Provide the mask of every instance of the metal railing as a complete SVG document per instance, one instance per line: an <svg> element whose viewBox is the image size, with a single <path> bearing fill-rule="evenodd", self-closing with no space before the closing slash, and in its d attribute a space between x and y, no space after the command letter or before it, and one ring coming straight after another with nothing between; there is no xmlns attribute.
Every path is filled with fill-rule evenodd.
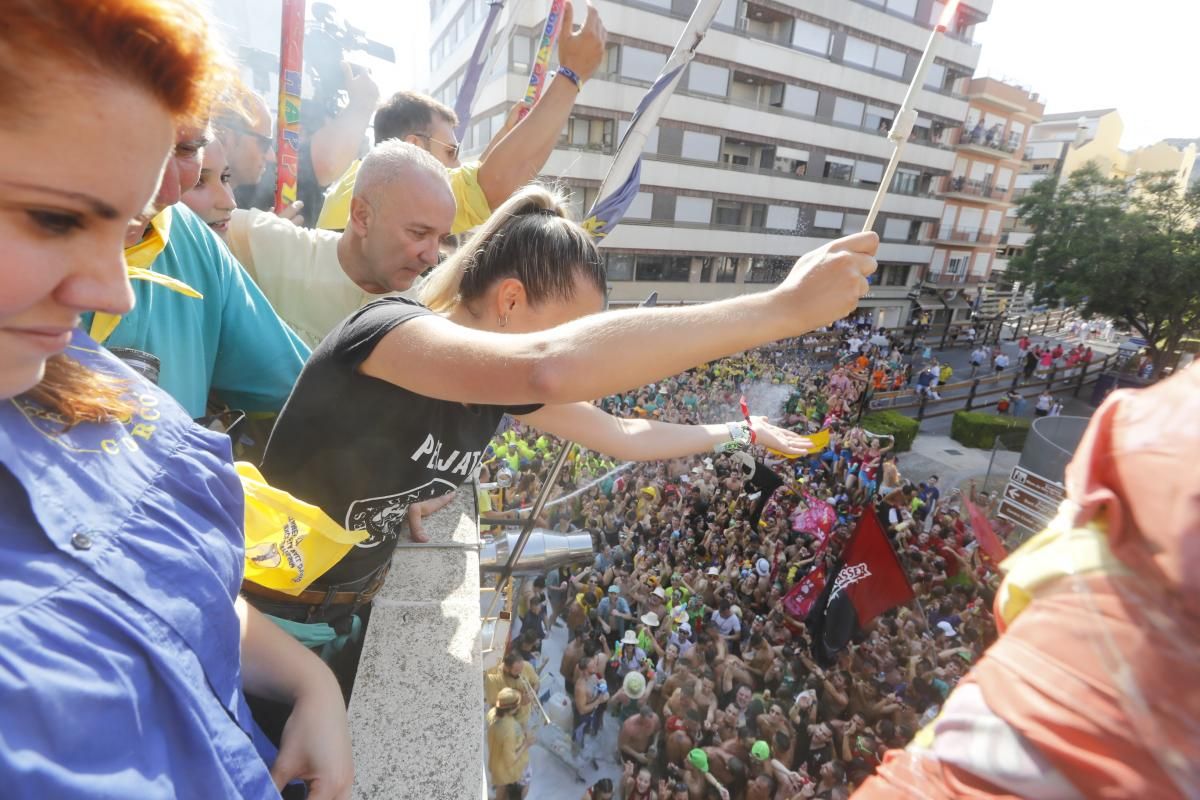
<svg viewBox="0 0 1200 800"><path fill-rule="evenodd" d="M998 153L1011 154L1016 153L1020 149L1021 137L1012 135L1004 137L1002 133L977 127L970 129L960 127L955 129L953 137L955 144L974 146L994 151Z"/></svg>
<svg viewBox="0 0 1200 800"><path fill-rule="evenodd" d="M960 229L945 225L930 225L929 238L938 241L959 242L983 244L996 244L999 240L999 235L982 229Z"/></svg>
<svg viewBox="0 0 1200 800"><path fill-rule="evenodd" d="M1002 190L995 187L989 182L972 179L961 176L944 176L941 182L941 192L963 194L999 200L1003 200L1008 189Z"/></svg>

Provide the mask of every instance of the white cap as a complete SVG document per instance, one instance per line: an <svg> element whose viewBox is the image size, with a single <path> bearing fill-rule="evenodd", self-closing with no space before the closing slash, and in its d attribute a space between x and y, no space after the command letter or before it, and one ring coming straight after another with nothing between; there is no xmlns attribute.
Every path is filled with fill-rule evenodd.
<svg viewBox="0 0 1200 800"><path fill-rule="evenodd" d="M652 593L653 595L665 600L666 597L665 592L661 586L654 588Z"/></svg>
<svg viewBox="0 0 1200 800"><path fill-rule="evenodd" d="M712 576L716 576L720 574L719 569L715 566L710 566L706 572L707 575Z"/></svg>
<svg viewBox="0 0 1200 800"><path fill-rule="evenodd" d="M759 558L756 563L755 569L759 576L766 577L770 574L770 564L766 558Z"/></svg>
<svg viewBox="0 0 1200 800"><path fill-rule="evenodd" d="M957 636L957 633L951 624L947 621L944 620L937 623L938 629L946 635L952 637Z"/></svg>

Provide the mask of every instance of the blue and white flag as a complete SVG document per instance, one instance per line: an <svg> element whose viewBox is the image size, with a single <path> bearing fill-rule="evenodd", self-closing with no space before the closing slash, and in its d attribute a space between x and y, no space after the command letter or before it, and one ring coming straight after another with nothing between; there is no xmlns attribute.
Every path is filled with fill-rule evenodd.
<svg viewBox="0 0 1200 800"><path fill-rule="evenodd" d="M595 238L600 239L607 235L620 221L640 189L640 172L641 158L649 133L658 122L687 64L691 62L723 0L700 0L661 72L638 105L630 125L619 145L612 164L601 185L596 201L582 224Z"/></svg>

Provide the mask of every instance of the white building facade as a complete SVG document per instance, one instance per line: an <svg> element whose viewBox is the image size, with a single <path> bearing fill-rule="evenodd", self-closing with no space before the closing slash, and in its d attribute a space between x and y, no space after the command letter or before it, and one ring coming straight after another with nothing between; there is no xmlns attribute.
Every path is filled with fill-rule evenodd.
<svg viewBox="0 0 1200 800"><path fill-rule="evenodd" d="M648 143L642 166L642 190L621 224L603 241L613 304L633 303L658 290L661 303L701 302L769 288L786 275L796 257L846 233L860 230L893 148L885 137L943 4L929 0L726 0ZM933 247L923 236L942 218L943 205L936 188L955 166L954 133L968 114L965 86L978 60L979 48L970 42L974 26L986 20L992 0L967 0L960 7L917 102L918 122L876 226L881 237L879 277L862 306L871 309L877 324L891 326L907 323L916 291L933 256ZM570 191L577 215L586 213L638 101L660 70L694 6L694 0L594 0L610 36L605 64L584 88L543 175ZM544 0L508 0L500 23L511 18L513 35L482 79L464 144L468 155L481 149L525 90L530 62L548 5ZM432 0L431 94L452 107L487 10L486 0Z"/></svg>

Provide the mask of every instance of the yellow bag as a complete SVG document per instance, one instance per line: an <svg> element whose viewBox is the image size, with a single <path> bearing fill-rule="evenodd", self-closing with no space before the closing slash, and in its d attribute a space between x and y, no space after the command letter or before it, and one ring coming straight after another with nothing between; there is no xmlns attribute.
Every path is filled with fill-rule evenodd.
<svg viewBox="0 0 1200 800"><path fill-rule="evenodd" d="M259 585L296 596L342 559L354 545L369 537L366 531L347 531L316 506L300 501L288 493L270 486L256 468L248 462L236 462L235 467L241 480L245 495L245 578Z"/></svg>

